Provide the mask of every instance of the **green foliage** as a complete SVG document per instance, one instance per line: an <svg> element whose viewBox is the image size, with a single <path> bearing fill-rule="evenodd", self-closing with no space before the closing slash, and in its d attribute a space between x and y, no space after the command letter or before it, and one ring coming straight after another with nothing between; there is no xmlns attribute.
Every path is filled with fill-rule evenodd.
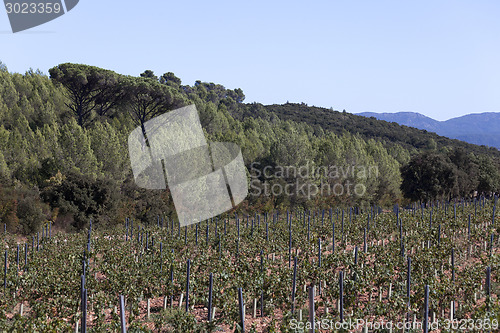
<svg viewBox="0 0 500 333"><path fill-rule="evenodd" d="M122 188L124 194L127 199L127 210L132 214L140 221L146 225L156 223L158 217L167 214L170 218L174 214L173 203L169 190L165 191L155 190L148 190L137 187L130 178L125 183Z"/></svg>
<svg viewBox="0 0 500 333"><path fill-rule="evenodd" d="M13 188L9 187L0 186L0 221L2 224L6 224L7 228L10 232L17 232L19 225L19 219L17 215L17 210L18 202L15 195L15 191Z"/></svg>
<svg viewBox="0 0 500 333"><path fill-rule="evenodd" d="M77 121L80 126L84 126L91 122L95 112L101 117L118 104L122 102L123 94L123 90L119 81L119 75L112 71L92 66L77 64L65 63L52 68L49 71L52 80L57 83L63 85L66 89L67 95L70 101L67 105L77 117Z"/></svg>
<svg viewBox="0 0 500 333"><path fill-rule="evenodd" d="M414 156L408 164L402 167L401 172L403 180L401 186L401 188L407 198L416 201L426 201L433 200L437 198L442 198L451 194L451 190L456 182L456 174L455 176L453 165L442 156L434 153L425 152L421 154Z"/></svg>
<svg viewBox="0 0 500 333"><path fill-rule="evenodd" d="M414 156L411 161L402 167L401 171L403 179L401 187L406 197L412 200L432 200L443 196L452 197L470 197L478 193L489 194L496 191L500 188L500 174L498 168L494 165L494 161L489 156L481 155L477 158L473 153L467 154L463 148L458 148L444 155L433 152L425 152Z"/></svg>
<svg viewBox="0 0 500 333"><path fill-rule="evenodd" d="M36 211L27 211L22 219L35 228L19 227L17 217L23 191L12 190L12 197L1 198L5 209L4 218L14 230L36 230L33 218L45 202L50 204L52 215L59 213L59 221L63 225L83 226L92 215L105 221L132 216L146 223L152 223L159 214L166 213L173 217L175 211L168 190L156 192L138 189L134 184L129 161L127 139L130 131L156 116L184 105L195 104L208 140L234 142L241 147L251 183L252 165L255 161L261 170L268 166L273 172L279 167L333 167L340 171L359 166L377 172L350 174L338 177L322 176L303 179L297 176L279 177L256 177L255 187L293 184L317 186L326 183L332 186L353 182L365 188L367 192L361 197L346 194L305 197L301 195L271 195L249 196L241 207L259 207L267 210L287 206L297 207L328 206L335 204L376 204L388 205L403 200L401 166L408 164L411 157L425 151L439 155L451 165L456 180L448 184L439 184L440 188L428 195L468 196L475 191L488 192L497 191L500 186L500 153L496 150L480 147L391 123L301 104L290 104L265 106L257 103L244 104L245 95L241 89L228 89L217 83L197 81L192 85L186 85L171 71L158 77L149 69L138 77L126 76L101 68L80 64L64 63L49 69L50 78L39 71L29 70L24 74L9 73L4 65L0 66L0 180L6 190L18 185L22 188L41 188L42 198L33 197ZM81 185L90 193L97 193L100 185L107 200L97 200L91 194L78 193L75 203L69 192L58 192L63 182L68 189ZM102 214L102 207L112 207L113 212ZM21 210L30 209L23 203Z"/></svg>
<svg viewBox="0 0 500 333"><path fill-rule="evenodd" d="M39 197L38 193L34 192L30 193L27 193L19 200L17 208L18 210L17 214L19 219L19 227L18 232L26 235L33 234L40 230L42 225L47 219L46 215L43 213L42 204Z"/></svg>
<svg viewBox="0 0 500 333"><path fill-rule="evenodd" d="M82 175L73 173L69 173L61 178L52 179L43 190L42 195L43 199L53 208L59 208L61 218L68 218L68 221L62 221L64 227L68 227L68 224L77 229L80 229L87 225L90 218L102 225L110 224L114 221L115 211L117 203L116 195L112 181L108 179L97 178L93 178L87 175Z"/></svg>
<svg viewBox="0 0 500 333"><path fill-rule="evenodd" d="M101 164L96 158L91 146L91 139L86 130L79 126L73 118L59 129L59 140L61 156L58 161L63 169L63 167L70 172L82 174L91 177L95 177L100 175Z"/></svg>
<svg viewBox="0 0 500 333"><path fill-rule="evenodd" d="M176 76L175 75L175 74L171 72L168 72L164 74L159 78L159 82L163 84L178 86L181 84L181 79Z"/></svg>
<svg viewBox="0 0 500 333"><path fill-rule="evenodd" d="M479 170L478 180L479 180L478 190L481 192L486 192L497 191L500 187L500 175L499 168L495 166L493 161L487 156L479 156L478 160Z"/></svg>
<svg viewBox="0 0 500 333"><path fill-rule="evenodd" d="M185 101L183 97L179 95L169 86L158 83L158 81L148 76L144 77L129 77L123 78L123 85L124 97L127 102L127 108L136 126L144 127L144 123L150 119L158 115L185 105Z"/></svg>
<svg viewBox="0 0 500 333"><path fill-rule="evenodd" d="M198 322L193 314L188 313L184 310L178 309L166 309L155 315L153 319L155 323L155 329L158 331L166 330L170 332L182 332L205 333L215 331L215 326L208 323L204 323Z"/></svg>

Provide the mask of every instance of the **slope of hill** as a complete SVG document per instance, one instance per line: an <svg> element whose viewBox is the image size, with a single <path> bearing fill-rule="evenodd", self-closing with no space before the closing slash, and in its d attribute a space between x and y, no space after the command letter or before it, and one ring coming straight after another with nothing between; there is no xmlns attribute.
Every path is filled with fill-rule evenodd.
<svg viewBox="0 0 500 333"><path fill-rule="evenodd" d="M297 122L304 122L313 126L318 126L325 130L331 131L337 134L347 132L360 134L364 139L373 139L390 144L394 144L399 145L407 149L413 149L417 150L426 149L435 145L439 148L446 147L450 149L458 148L462 148L469 152L473 152L477 154L487 154L500 158L500 151L495 148L480 146L436 134L432 130L413 128L406 125L401 125L394 121L390 122L364 116L313 106L308 106L304 104L287 103L282 105L269 105L265 106L258 104L249 104L245 116L261 117L268 118L274 115L283 120L291 120ZM423 119L431 125L433 122ZM419 119L416 115L415 119Z"/></svg>
<svg viewBox="0 0 500 333"><path fill-rule="evenodd" d="M476 114L472 114L450 119L446 121L438 121L420 114L412 112L384 113L365 112L357 114L366 117L375 117L376 119L383 120L434 132L438 134L451 138L465 141L474 144L500 148L500 113L496 112L489 112Z"/></svg>
<svg viewBox="0 0 500 333"><path fill-rule="evenodd" d="M482 192L496 191L500 185L500 151L447 138L427 131L379 120L304 104L264 105L257 103L243 104L245 96L241 89L227 89L219 84L197 81L192 85L181 85L181 79L169 72L158 77L151 71L146 71L135 78L93 66L67 63L50 68L50 78L40 72L9 73L6 67L0 65L0 221L9 232L31 234L40 230L42 221L51 220L58 229L71 231L85 228L91 218L97 225L109 226L122 222L127 215L143 223L150 223L162 215L174 220L176 211L169 191L152 191L136 186L131 166L128 139L131 132L155 117L184 105L195 104L208 141L235 142L241 149L251 184L250 193L238 209L246 213L253 209L272 210L295 206L307 209L319 204L324 207L380 205L386 207L403 200L401 167L409 164L412 158L427 154L437 155L440 167L453 182L437 184L449 184L432 196L465 197L473 189ZM303 192L306 184L321 187L321 193ZM365 190L359 195L348 190L354 183ZM294 170L311 168L305 178L301 171L284 174L281 170ZM318 174L318 170L344 170L340 173ZM273 190L280 186L280 193Z"/></svg>

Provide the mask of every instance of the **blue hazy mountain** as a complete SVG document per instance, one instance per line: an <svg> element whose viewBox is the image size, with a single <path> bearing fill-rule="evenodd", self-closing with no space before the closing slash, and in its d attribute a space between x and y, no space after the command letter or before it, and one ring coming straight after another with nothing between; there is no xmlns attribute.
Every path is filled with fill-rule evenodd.
<svg viewBox="0 0 500 333"><path fill-rule="evenodd" d="M436 133L443 136L468 142L474 144L500 148L500 112L488 112L475 114L471 114L443 121L438 121L418 113L411 112L383 113L366 112L357 114L366 117L374 117L377 119L391 122L395 122L399 124L425 130Z"/></svg>

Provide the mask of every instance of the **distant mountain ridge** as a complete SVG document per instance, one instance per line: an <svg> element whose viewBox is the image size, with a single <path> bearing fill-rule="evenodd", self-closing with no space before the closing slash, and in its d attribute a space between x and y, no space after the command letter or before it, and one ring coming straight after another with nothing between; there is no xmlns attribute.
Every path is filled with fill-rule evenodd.
<svg viewBox="0 0 500 333"><path fill-rule="evenodd" d="M475 114L471 114L443 121L438 121L424 115L413 112L382 113L368 112L364 112L356 114L361 116L370 117L390 122L395 122L399 124L433 132L443 136L468 142L474 144L500 148L500 112L488 112Z"/></svg>

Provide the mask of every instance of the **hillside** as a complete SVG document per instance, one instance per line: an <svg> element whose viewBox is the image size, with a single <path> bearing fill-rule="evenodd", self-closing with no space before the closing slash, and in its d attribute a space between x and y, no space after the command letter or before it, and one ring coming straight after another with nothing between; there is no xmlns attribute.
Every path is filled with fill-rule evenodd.
<svg viewBox="0 0 500 333"><path fill-rule="evenodd" d="M379 120L372 117L368 118L363 116L334 110L301 104L288 103L282 105L250 106L250 111L248 115L263 117L268 117L273 114L284 120L290 120L298 122L304 122L313 126L319 126L324 129L339 134L346 132L359 134L366 139L373 139L387 143L399 145L408 149L422 150L436 145L438 149L449 148L447 149L461 148L467 151L482 154L488 154L496 157L500 157L500 151L493 148L483 147L438 135L425 129L419 129L383 120Z"/></svg>
<svg viewBox="0 0 500 333"><path fill-rule="evenodd" d="M500 113L496 112L491 112L472 114L454 118L444 121L438 121L420 114L411 112L385 113L364 112L357 115L368 117L373 117L390 122L395 122L399 124L433 132L443 136L468 142L474 144L500 148Z"/></svg>
<svg viewBox="0 0 500 333"><path fill-rule="evenodd" d="M38 71L30 70L24 74L8 72L7 67L0 63L0 221L12 232L30 234L39 230L43 221L53 221L57 228L70 231L85 228L91 218L97 225L111 226L122 222L126 216L148 224L161 215L175 220L176 212L169 189L153 191L137 187L131 167L127 139L131 132L157 116L186 105L195 104L208 141L233 142L240 146L248 173L249 195L235 210L244 214L252 210L271 211L288 207L308 208L312 207L355 206L367 207L377 205L388 207L410 199L429 200L468 196L473 191L485 192L497 191L500 186L500 152L496 149L478 146L440 136L430 132L366 117L300 104L268 105L244 103L245 95L241 89L227 89L220 84L197 81L192 85L183 85L181 79L170 72L157 76L149 69L137 76L127 76L94 66L66 63L50 68L50 77ZM420 197L407 193L403 196L403 168L423 154L421 161L434 161L430 175L447 182L430 182L440 188L423 189ZM280 169L295 170L306 167L311 173L305 176L300 173L283 174ZM318 174L317 169L330 171ZM351 191L354 186L361 191Z"/></svg>

